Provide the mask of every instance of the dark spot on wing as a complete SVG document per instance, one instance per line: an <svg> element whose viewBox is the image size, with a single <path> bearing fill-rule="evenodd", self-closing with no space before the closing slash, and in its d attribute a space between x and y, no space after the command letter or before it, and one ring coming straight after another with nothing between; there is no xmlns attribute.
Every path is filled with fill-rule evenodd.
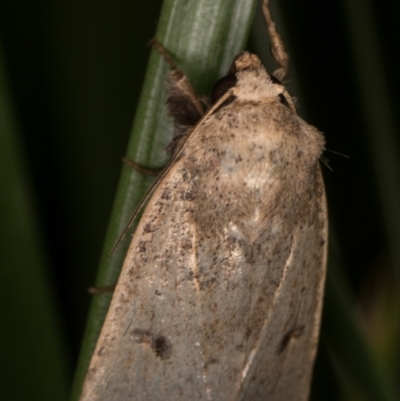
<svg viewBox="0 0 400 401"><path fill-rule="evenodd" d="M165 189L161 196L161 199L170 200L171 198L171 193L169 189Z"/></svg>
<svg viewBox="0 0 400 401"><path fill-rule="evenodd" d="M162 360L166 360L170 358L172 354L172 346L169 340L164 336L160 334L156 335L149 330L137 328L133 329L131 333L136 343L145 344L149 344L154 353L158 357Z"/></svg>
<svg viewBox="0 0 400 401"><path fill-rule="evenodd" d="M284 335L278 348L278 354L282 353L287 347L289 343L292 338L297 339L301 336L306 326L302 325L294 328L289 331Z"/></svg>
<svg viewBox="0 0 400 401"><path fill-rule="evenodd" d="M209 361L204 364L204 368L206 369L211 365L219 364L220 362L220 360L218 358L212 357Z"/></svg>
<svg viewBox="0 0 400 401"><path fill-rule="evenodd" d="M154 231L154 230L150 224L148 223L144 225L143 231L146 233L150 233Z"/></svg>
<svg viewBox="0 0 400 401"><path fill-rule="evenodd" d="M131 333L136 343L150 343L151 339L151 332L148 330L136 328L137 329L133 329Z"/></svg>
<svg viewBox="0 0 400 401"><path fill-rule="evenodd" d="M194 194L191 192L183 192L180 197L182 200L193 201L195 198Z"/></svg>
<svg viewBox="0 0 400 401"><path fill-rule="evenodd" d="M172 351L172 346L166 337L162 336L163 335L159 335L155 337L154 336L151 346L156 355L157 356L161 358L159 359L165 360L169 359L171 357Z"/></svg>
<svg viewBox="0 0 400 401"><path fill-rule="evenodd" d="M142 252L146 252L146 242L142 241L140 241L139 244L139 251Z"/></svg>

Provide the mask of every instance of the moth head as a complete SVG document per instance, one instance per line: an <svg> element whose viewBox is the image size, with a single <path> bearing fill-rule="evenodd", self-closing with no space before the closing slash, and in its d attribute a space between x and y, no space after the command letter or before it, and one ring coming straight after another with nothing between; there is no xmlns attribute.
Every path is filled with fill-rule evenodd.
<svg viewBox="0 0 400 401"><path fill-rule="evenodd" d="M243 101L265 101L282 105L295 111L295 107L292 99L283 84L275 77L267 73L260 60L257 55L247 52L243 52L235 57L227 74L216 82L213 88L211 99L214 104L229 90L233 97Z"/></svg>

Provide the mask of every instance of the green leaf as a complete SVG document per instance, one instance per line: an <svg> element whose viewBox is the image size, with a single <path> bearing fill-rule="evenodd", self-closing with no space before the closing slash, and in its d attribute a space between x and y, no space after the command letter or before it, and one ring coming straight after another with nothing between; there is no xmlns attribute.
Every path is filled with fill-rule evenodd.
<svg viewBox="0 0 400 401"><path fill-rule="evenodd" d="M2 192L0 199L0 250L1 258L0 281L2 285L0 293L1 316L0 335L0 398L10 401L29 400L67 400L68 370L64 339L61 335L59 318L60 311L56 310L49 272L44 250L39 222L35 215L33 197L19 139L18 132L4 73L2 53L0 48L0 185Z"/></svg>
<svg viewBox="0 0 400 401"><path fill-rule="evenodd" d="M321 340L325 340L337 366L339 381L343 382L346 391L349 384L355 386L357 391L362 394L365 400L376 401L393 401L398 400L397 392L390 377L385 376L379 363L360 329L354 311L352 299L348 285L343 276L341 262L336 249L331 245L325 296L325 300L322 325Z"/></svg>

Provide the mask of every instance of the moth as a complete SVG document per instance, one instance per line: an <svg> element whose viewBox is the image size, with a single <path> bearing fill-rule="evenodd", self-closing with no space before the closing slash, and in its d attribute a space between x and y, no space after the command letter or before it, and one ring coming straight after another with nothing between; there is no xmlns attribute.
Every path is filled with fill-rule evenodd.
<svg viewBox="0 0 400 401"><path fill-rule="evenodd" d="M307 400L319 333L327 254L327 208L319 161L324 149L324 139L321 133L298 116L292 99L281 82L287 73L288 59L281 39L275 28L266 0L262 10L271 36L273 53L280 67L272 74L268 74L255 54L244 52L236 56L227 75L215 83L210 104L200 99L182 72L174 68L168 80L168 107L179 134L170 147L173 159L163 173L145 209L132 240L83 387L81 401L130 400L150 401L181 400L297 400Z"/></svg>

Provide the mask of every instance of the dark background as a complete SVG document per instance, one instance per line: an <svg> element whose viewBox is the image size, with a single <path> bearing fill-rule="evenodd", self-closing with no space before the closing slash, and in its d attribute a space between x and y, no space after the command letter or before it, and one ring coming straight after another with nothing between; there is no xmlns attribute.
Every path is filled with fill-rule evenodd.
<svg viewBox="0 0 400 401"><path fill-rule="evenodd" d="M20 341L30 342L30 331L23 324L24 305L34 306L36 297L45 294L43 315L49 315L55 332L54 347L63 351L50 368L58 371L60 398L67 395L77 358L90 299L86 289L93 284L118 179L150 50L146 44L155 32L161 1L143 2L120 0L114 2L27 0L0 1L0 38L8 102L14 121L14 137L18 168L23 176L22 194L30 214L37 244L41 287L36 287L28 272L8 280L6 274L2 279L3 292L0 309L6 305L11 321L4 326L21 325L17 335L4 334L0 339L1 399L17 400L15 387L24 382L24 372L15 382L6 376L15 369L28 364L18 352ZM350 159L327 152L333 172L323 166L334 240L351 293L357 318L387 375L399 378L399 291L400 261L395 254L400 220L389 200L396 200L397 189L392 182L400 186L398 165L399 118L398 107L399 73L399 30L400 2L392 0L292 1L280 0L278 24L283 32L292 60L291 92L299 98L299 114L326 134L327 149L346 154ZM0 243L2 258L1 269L13 274L14 253L25 253L5 224ZM47 399L40 387L45 386L49 376L42 377L38 368L29 399ZM259 53L261 45L268 49L268 43L256 25L249 40L249 49ZM377 142L384 141L388 132L394 134L388 147L392 154L381 153ZM384 117L385 125L373 127L371 109ZM38 333L38 343L31 343L46 357L46 340ZM356 43L351 26L363 36ZM364 28L369 6L372 23ZM31 305L23 297L32 292ZM389 172L379 160L389 161ZM351 386L346 399L354 399ZM29 311L30 318L35 320L35 311ZM333 392L332 399L344 397ZM0 164L7 170L12 165ZM29 262L21 262L29 270Z"/></svg>

